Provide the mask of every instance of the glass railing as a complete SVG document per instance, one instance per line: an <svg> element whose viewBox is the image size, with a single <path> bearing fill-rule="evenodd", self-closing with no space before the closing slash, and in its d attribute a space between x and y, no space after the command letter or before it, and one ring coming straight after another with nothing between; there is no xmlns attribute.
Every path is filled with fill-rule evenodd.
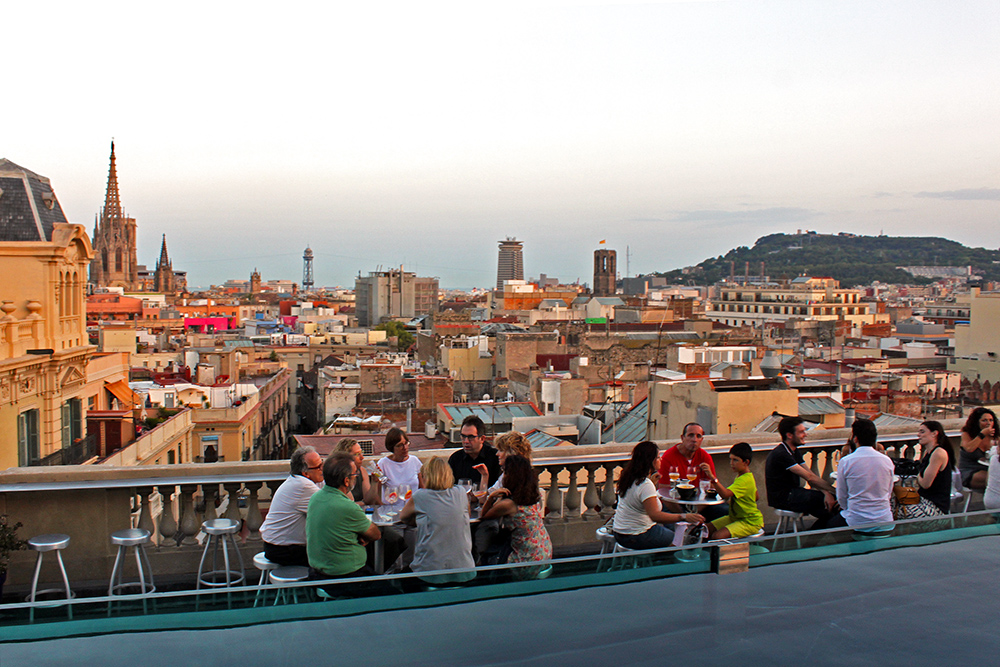
<svg viewBox="0 0 1000 667"><path fill-rule="evenodd" d="M0 605L0 643L6 642L156 630L179 630L246 626L265 623L347 616L373 612L422 608L698 574L743 570L788 563L844 557L888 549L912 547L1000 534L1000 515L989 510L896 522L889 525L804 532L645 551L625 551L536 562L481 567L474 570L449 570L336 580L303 581L290 586L251 584L227 589L159 591L148 595L100 596ZM247 578L252 582L259 573L248 565Z"/></svg>

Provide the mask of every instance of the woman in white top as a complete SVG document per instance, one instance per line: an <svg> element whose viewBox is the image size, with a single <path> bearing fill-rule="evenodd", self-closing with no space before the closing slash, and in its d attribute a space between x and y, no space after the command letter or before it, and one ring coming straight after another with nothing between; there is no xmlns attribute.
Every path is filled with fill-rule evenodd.
<svg viewBox="0 0 1000 667"><path fill-rule="evenodd" d="M385 442L386 451L390 452L389 456L382 458L377 464L384 478L381 482L381 503L386 504L401 504L408 500L413 490L419 488L418 474L422 465L420 460L409 455L409 443L405 434L401 429L394 427L388 431ZM400 486L409 487L409 493L404 489L401 493L397 491Z"/></svg>
<svg viewBox="0 0 1000 667"><path fill-rule="evenodd" d="M984 495L984 507L991 510L1000 509L1000 460L998 460L998 447L992 447L988 454L989 462L987 486Z"/></svg>
<svg viewBox="0 0 1000 667"><path fill-rule="evenodd" d="M613 520L613 531L617 542L628 549L652 549L672 546L674 535L672 528L665 525L683 521L700 524L704 522L704 517L694 513L675 514L664 511L656 487L659 480L659 452L656 444L650 441L643 441L634 446L630 459L621 472L616 489L619 500Z"/></svg>

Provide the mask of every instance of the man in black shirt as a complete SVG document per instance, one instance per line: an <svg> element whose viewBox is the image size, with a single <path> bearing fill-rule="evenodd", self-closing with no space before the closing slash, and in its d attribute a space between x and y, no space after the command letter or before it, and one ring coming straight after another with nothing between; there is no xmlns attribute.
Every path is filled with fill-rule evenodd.
<svg viewBox="0 0 1000 667"><path fill-rule="evenodd" d="M797 417L784 417L779 424L779 431L782 441L768 456L765 466L765 479L769 506L773 508L798 512L816 517L816 521L810 528L817 530L825 528L829 520L836 515L835 489L804 465L804 459L798 448L804 444L807 431L803 418ZM805 480L812 488L800 488L800 480Z"/></svg>
<svg viewBox="0 0 1000 667"><path fill-rule="evenodd" d="M462 450L454 452L448 460L456 481L467 479L472 481L474 487L479 487L481 475L474 467L480 464L484 464L488 472L488 486L492 486L500 476L500 465L496 450L484 441L485 425L479 417L474 415L469 415L463 420L461 429L462 443Z"/></svg>

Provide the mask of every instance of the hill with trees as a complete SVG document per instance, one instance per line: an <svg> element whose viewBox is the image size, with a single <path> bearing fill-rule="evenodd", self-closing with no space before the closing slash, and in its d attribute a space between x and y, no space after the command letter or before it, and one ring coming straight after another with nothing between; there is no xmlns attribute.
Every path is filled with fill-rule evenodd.
<svg viewBox="0 0 1000 667"><path fill-rule="evenodd" d="M731 270L738 276L745 274L748 261L750 276L759 276L764 262L764 274L772 280L789 279L802 275L834 277L844 287L867 285L877 280L884 283L927 284L931 279L916 277L898 267L904 266L971 267L974 274L986 280L1000 280L1000 251L982 248L971 248L947 239L936 237L863 236L850 234L827 235L806 232L799 234L773 234L759 238L753 247L741 246L715 258L709 258L694 266L656 274L676 283L710 284L728 277Z"/></svg>

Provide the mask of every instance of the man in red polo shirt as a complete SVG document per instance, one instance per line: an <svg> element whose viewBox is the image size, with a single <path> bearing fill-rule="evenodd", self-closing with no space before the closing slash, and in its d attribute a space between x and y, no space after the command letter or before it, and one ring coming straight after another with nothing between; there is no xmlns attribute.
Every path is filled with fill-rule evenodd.
<svg viewBox="0 0 1000 667"><path fill-rule="evenodd" d="M712 478L716 476L713 458L701 448L704 437L704 428L697 423L689 423L684 426L681 442L667 450L661 457L659 487L665 491L669 490L670 481L669 473L673 467L679 474L681 481L685 481L688 473L698 475L699 479L704 477L700 469L701 463L707 463L712 471ZM728 514L728 507L724 504L710 506L706 506L697 510L709 520ZM697 486L699 480L693 482ZM719 513L718 516L710 516Z"/></svg>

